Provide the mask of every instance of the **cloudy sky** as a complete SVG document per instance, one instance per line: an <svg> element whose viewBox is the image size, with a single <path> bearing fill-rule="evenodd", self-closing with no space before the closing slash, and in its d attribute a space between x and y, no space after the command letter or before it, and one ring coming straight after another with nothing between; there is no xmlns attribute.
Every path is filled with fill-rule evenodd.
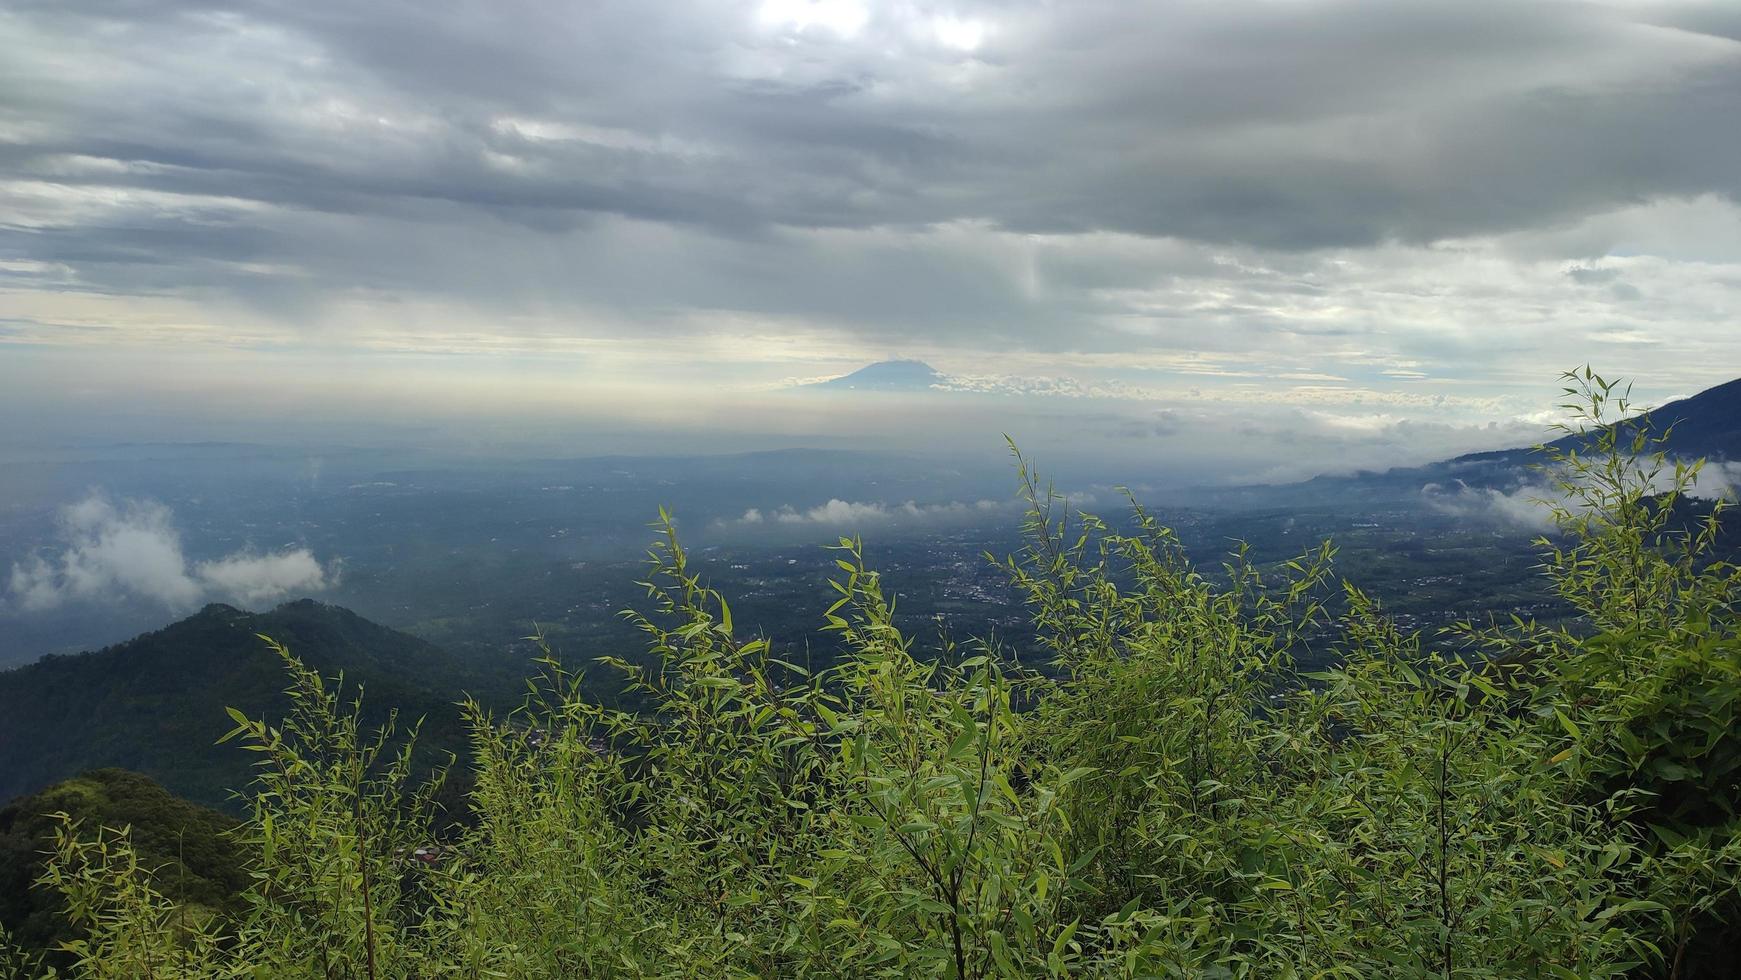
<svg viewBox="0 0 1741 980"><path fill-rule="evenodd" d="M0 374L7 410L67 421L68 435L149 417L166 425L325 410L413 420L440 410L507 417L573 409L647 432L703 427L742 404L735 430L827 428L768 404L768 392L891 356L923 358L948 374L1026 390L1165 436L1180 412L1269 419L1381 443L1470 448L1539 423L1561 369L1584 363L1635 378L1647 399L1686 394L1741 372L1741 6L1730 2L1071 2L423 0L12 0L0 13ZM716 398L705 411L655 396L673 390Z"/></svg>

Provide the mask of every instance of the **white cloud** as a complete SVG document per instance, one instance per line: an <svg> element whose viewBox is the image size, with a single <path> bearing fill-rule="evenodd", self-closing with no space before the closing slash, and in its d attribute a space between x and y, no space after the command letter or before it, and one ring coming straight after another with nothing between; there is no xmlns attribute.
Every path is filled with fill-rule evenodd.
<svg viewBox="0 0 1741 980"><path fill-rule="evenodd" d="M736 527L756 525L768 521L787 526L820 526L844 529L861 526L950 521L992 514L1013 509L1016 504L985 499L970 502L959 501L931 504L920 504L911 500L892 505L879 502L862 502L832 498L825 503L805 509L785 505L765 515L760 508L749 508L740 518L715 522L719 527Z"/></svg>
<svg viewBox="0 0 1741 980"><path fill-rule="evenodd" d="M985 22L977 20L946 16L933 18L930 26L937 42L947 47L966 52L976 51L984 42L987 31Z"/></svg>
<svg viewBox="0 0 1741 980"><path fill-rule="evenodd" d="M1700 473L1691 495L1701 499L1714 500L1721 499L1733 501L1741 496L1741 462L1733 461L1708 461Z"/></svg>
<svg viewBox="0 0 1741 980"><path fill-rule="evenodd" d="M814 26L823 28L837 35L850 37L861 31L869 19L869 12L864 5L853 0L767 0L761 6L758 19L763 25L788 30L802 31Z"/></svg>
<svg viewBox="0 0 1741 980"><path fill-rule="evenodd" d="M881 523L890 519L890 512L883 504L877 503L847 501L835 498L822 505L800 512L787 507L776 513L776 520L788 524L810 523L839 526L870 523Z"/></svg>
<svg viewBox="0 0 1741 980"><path fill-rule="evenodd" d="M1554 526L1553 509L1571 505L1575 502L1563 489L1545 480L1536 481L1511 490L1472 487L1460 481L1449 486L1431 482L1422 487L1422 494L1429 508L1452 516L1489 519L1537 531L1546 531ZM1685 494L1700 501L1733 500L1741 493L1741 462L1711 461L1706 464ZM1674 473L1670 470L1656 474L1648 489L1657 493L1668 492L1674 485Z"/></svg>
<svg viewBox="0 0 1741 980"><path fill-rule="evenodd" d="M1542 485L1532 485L1510 491L1470 487L1460 481L1449 487L1431 482L1422 488L1423 497L1431 509L1455 517L1488 519L1537 531L1545 531L1553 528L1552 506L1564 499L1555 489Z"/></svg>
<svg viewBox="0 0 1741 980"><path fill-rule="evenodd" d="M336 566L324 566L305 548L266 554L239 551L214 560L189 563L169 508L152 501L126 500L116 503L97 493L61 509L59 553L45 557L39 553L12 565L8 585L14 601L25 611L44 610L77 601L97 602L142 599L174 609L188 609L208 599L221 598L252 605L271 602L292 593L324 590L336 580Z"/></svg>
<svg viewBox="0 0 1741 980"><path fill-rule="evenodd" d="M230 596L247 605L267 603L298 591L319 591L329 584L329 573L306 548L272 554L254 555L237 553L215 561L200 563L195 574L216 593Z"/></svg>

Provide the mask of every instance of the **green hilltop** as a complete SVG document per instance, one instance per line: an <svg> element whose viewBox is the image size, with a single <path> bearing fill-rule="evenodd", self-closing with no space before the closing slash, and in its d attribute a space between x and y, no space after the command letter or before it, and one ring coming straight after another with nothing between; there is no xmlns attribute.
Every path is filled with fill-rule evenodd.
<svg viewBox="0 0 1741 980"><path fill-rule="evenodd" d="M28 666L0 673L0 801L34 791L76 772L115 766L151 776L177 795L208 806L237 810L233 794L251 781L251 757L217 741L231 726L224 709L233 707L255 717L282 715L288 708L282 664L259 638L263 633L292 645L308 665L332 676L342 672L348 688L366 687L366 721L379 725L395 707L406 720L426 718L425 751L431 761L442 751L465 749L456 700L491 683L470 665L421 640L371 622L346 609L302 599L265 613L251 613L217 603L165 628L93 653L49 657Z"/></svg>
<svg viewBox="0 0 1741 980"><path fill-rule="evenodd" d="M54 814L63 814L90 829L128 827L131 845L154 887L198 916L236 918L246 911L241 897L250 883L243 849L230 837L239 825L235 818L178 798L147 777L117 769L101 769L79 775L0 807L0 926L22 944L41 949L50 949L78 935L65 916L65 899L53 889L36 885L55 843L55 832L65 825Z"/></svg>

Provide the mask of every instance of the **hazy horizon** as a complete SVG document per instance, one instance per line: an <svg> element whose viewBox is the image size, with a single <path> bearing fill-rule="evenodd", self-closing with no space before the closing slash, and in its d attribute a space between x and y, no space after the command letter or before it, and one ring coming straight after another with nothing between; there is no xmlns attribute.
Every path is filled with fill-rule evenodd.
<svg viewBox="0 0 1741 980"><path fill-rule="evenodd" d="M1170 456L1219 480L1283 479L1530 441L1553 412L1556 372L1585 363L1635 378L1641 400L1661 402L1740 375L1741 175L1741 18L1719 3L1128 4L826 0L495 7L489 17L375 3L74 2L14 4L0 15L9 101L0 110L0 401L8 446L58 447L109 441L194 441L478 447L517 453L741 451L799 445L997 453L1000 434L1109 455ZM915 358L1015 398L883 399L867 407L786 398L787 388L893 357ZM1297 446L1308 468L1275 459L1277 446Z"/></svg>

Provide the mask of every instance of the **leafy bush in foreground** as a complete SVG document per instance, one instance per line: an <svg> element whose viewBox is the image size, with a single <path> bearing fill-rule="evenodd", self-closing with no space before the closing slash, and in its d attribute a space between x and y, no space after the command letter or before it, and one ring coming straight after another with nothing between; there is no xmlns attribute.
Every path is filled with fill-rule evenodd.
<svg viewBox="0 0 1741 980"><path fill-rule="evenodd" d="M1610 385L1586 372L1567 391L1582 398L1586 438L1550 461L1561 484L1546 569L1583 618L1564 630L1522 622L1462 625L1434 645L1400 632L1352 585L1336 598L1329 546L1266 575L1236 555L1219 575L1193 569L1173 535L1139 509L1124 529L1072 512L1023 467L1029 545L1005 562L1055 660L1056 671L1034 674L983 642L922 662L892 623L892 601L852 540L842 541L827 624L850 654L817 676L735 625L726 600L699 581L668 521L652 556L645 664L608 660L656 710L631 714L587 702L576 674L549 656L523 711L502 720L471 704L474 826L455 839L433 842L427 791L411 792L409 757L388 731L361 732L356 707L284 651L297 710L280 727L239 716L235 733L261 760L246 837L254 867L248 912L234 921L188 920L141 875L124 833L67 824L48 874L86 937L70 946L66 974L94 977L586 977L858 976L1565 977L1725 975L1723 939L1739 923L1736 707L1741 688L1736 569L1710 560L1717 522L1689 528L1675 515L1698 470L1653 454L1646 432L1603 424L1626 405ZM1334 650L1339 668L1301 677L1292 656L1307 647Z"/></svg>
<svg viewBox="0 0 1741 980"><path fill-rule="evenodd" d="M0 807L0 930L11 929L18 944L35 948L51 947L75 937L64 915L62 896L52 889L30 887L43 870L43 843L53 840L58 824L52 813L68 813L94 826L130 825L129 845L142 864L153 871L152 885L174 897L188 915L233 915L241 910L238 897L248 884L241 851L232 838L235 819L176 797L146 777L119 769L92 770Z"/></svg>

